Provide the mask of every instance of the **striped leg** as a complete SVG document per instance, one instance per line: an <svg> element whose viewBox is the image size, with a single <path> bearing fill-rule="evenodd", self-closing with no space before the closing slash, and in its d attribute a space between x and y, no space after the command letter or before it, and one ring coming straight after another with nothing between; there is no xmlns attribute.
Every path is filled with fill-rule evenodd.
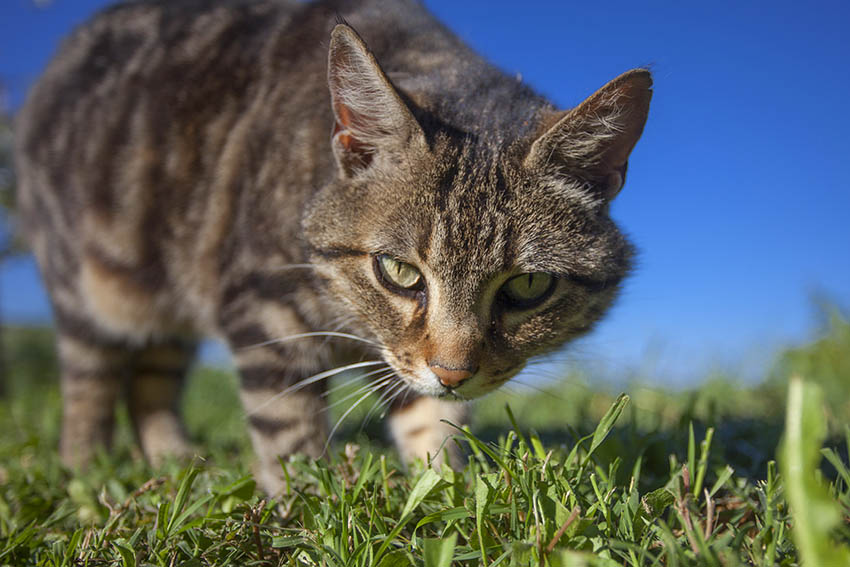
<svg viewBox="0 0 850 567"><path fill-rule="evenodd" d="M179 403L185 376L195 354L196 343L188 341L173 340L152 345L137 351L134 356L128 388L128 406L138 440L147 459L156 467L168 456L181 457L191 453L179 415Z"/></svg>
<svg viewBox="0 0 850 567"><path fill-rule="evenodd" d="M411 462L417 458L426 461L429 456L433 465L439 467L448 458L448 464L454 468L462 466L460 448L448 437L458 433L457 429L440 420L446 420L458 426L464 425L466 417L466 405L458 402L444 401L425 396L421 396L405 403L394 405L389 418L389 427L402 459L406 462Z"/></svg>
<svg viewBox="0 0 850 567"><path fill-rule="evenodd" d="M328 434L326 404L321 395L325 389L323 381L300 388L295 385L302 379L314 375L312 371L292 371L293 360L277 349L258 349L236 353L236 360L241 378L241 398L246 412L249 431L257 460L255 475L260 486L269 494L275 494L283 488L282 471L278 458L298 453L302 453L314 458L320 457L324 450Z"/></svg>
<svg viewBox="0 0 850 567"><path fill-rule="evenodd" d="M309 299L297 300L292 294L297 280L295 275L252 273L235 279L233 284L224 290L220 319L222 330L232 351L240 376L240 393L256 458L255 476L261 488L273 496L283 488L283 472L278 458L299 453L318 458L323 453L328 433L326 404L321 395L325 388L323 379L301 388L301 381L328 368L330 348L323 337L304 337L311 329L295 305L309 310ZM289 304L280 301L289 289Z"/></svg>
<svg viewBox="0 0 850 567"><path fill-rule="evenodd" d="M63 398L63 413L60 452L64 463L70 467L81 467L87 464L98 447L109 448L112 439L115 408L129 359L129 352L117 347L98 344L78 334L64 334L59 328L58 346L61 369L61 383Z"/></svg>

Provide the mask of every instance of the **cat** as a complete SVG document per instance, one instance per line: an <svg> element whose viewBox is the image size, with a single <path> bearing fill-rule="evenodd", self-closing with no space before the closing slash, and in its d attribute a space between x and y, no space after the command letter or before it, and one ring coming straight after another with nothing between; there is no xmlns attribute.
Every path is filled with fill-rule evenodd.
<svg viewBox="0 0 850 567"><path fill-rule="evenodd" d="M438 450L463 414L463 402L489 393L518 373L529 357L546 353L587 332L610 306L631 266L634 249L610 218L608 206L624 184L628 157L645 127L652 90L650 72L636 68L615 78L573 109L561 111L521 81L490 66L414 0L322 0L308 4L278 0L144 0L111 6L72 33L31 91L15 125L20 216L49 292L56 325L63 403L60 455L69 466L84 466L97 446L109 446L116 402L124 393L143 454L154 463L190 450L176 409L182 381L200 336L218 337L230 346L241 380L241 396L256 457L257 482L271 494L281 487L279 455L322 455L329 435L324 398L325 378L346 369L361 373L390 409L389 428L404 459L431 457L433 464L458 458L452 449Z"/></svg>

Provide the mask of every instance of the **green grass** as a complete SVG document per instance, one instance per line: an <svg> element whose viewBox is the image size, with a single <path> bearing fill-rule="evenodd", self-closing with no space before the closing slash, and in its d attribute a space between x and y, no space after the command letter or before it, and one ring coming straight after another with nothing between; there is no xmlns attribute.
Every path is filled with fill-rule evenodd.
<svg viewBox="0 0 850 567"><path fill-rule="evenodd" d="M589 388L580 376L529 395L491 396L476 408L471 431L459 431L456 438L470 457L463 471L434 471L419 466L405 472L382 436L382 425L374 420L361 431L360 417L351 417L328 459L316 463L297 458L282 464L288 477L287 491L274 501L257 491L250 475L251 454L230 373L200 369L192 375L185 401L188 428L204 455L191 463L170 463L156 471L144 464L133 443L125 412L121 412L114 454L100 456L83 475L63 469L57 458L59 399L45 333L21 328L6 335L6 350L13 369L6 398L0 404L0 565L320 565L335 566L564 565L845 566L850 564L850 471L847 464L850 436L847 386L850 382L850 323L835 315L820 340L782 355L766 383L746 388L729 379L708 381L697 390L673 392L637 385L628 387L630 398ZM789 441L778 451L782 432Z"/></svg>

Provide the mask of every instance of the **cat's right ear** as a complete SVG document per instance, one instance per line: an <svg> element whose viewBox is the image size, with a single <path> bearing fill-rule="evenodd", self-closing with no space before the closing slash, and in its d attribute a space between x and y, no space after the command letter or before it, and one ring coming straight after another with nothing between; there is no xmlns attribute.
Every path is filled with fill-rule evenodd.
<svg viewBox="0 0 850 567"><path fill-rule="evenodd" d="M375 159L384 154L401 154L413 146L420 145L425 148L425 136L420 126L360 36L347 24L339 24L332 30L328 60L328 80L335 122L332 135L333 150L342 174L349 177L369 167Z"/></svg>
<svg viewBox="0 0 850 567"><path fill-rule="evenodd" d="M602 199L607 202L616 196L624 184L628 157L640 137L647 119L652 91L652 77L647 69L634 69L623 74L608 83L575 108L555 116L553 124L533 143L525 161L526 166L558 175L563 174L579 178L594 188Z"/></svg>

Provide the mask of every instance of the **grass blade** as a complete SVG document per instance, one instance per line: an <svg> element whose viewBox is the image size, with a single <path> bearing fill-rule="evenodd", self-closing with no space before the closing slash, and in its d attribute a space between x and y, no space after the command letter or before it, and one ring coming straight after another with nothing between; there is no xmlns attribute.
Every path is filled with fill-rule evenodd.
<svg viewBox="0 0 850 567"><path fill-rule="evenodd" d="M816 474L820 460L820 448L826 435L826 420L824 415L823 394L819 386L795 376L789 383L785 437L781 462L786 485L787 496L794 520L792 534L804 563L811 566L850 565L850 550L833 542L830 536L831 531L838 526L841 520L839 511L835 503L831 501L824 487L818 480Z"/></svg>
<svg viewBox="0 0 850 567"><path fill-rule="evenodd" d="M431 538L424 540L423 550L424 552L424 567L450 567L456 544L457 538L457 534L453 532L449 537L441 539Z"/></svg>
<svg viewBox="0 0 850 567"><path fill-rule="evenodd" d="M594 432L589 450L585 457L585 462L605 439L608 435L624 409L628 405L630 398L625 393L621 393L600 421Z"/></svg>

